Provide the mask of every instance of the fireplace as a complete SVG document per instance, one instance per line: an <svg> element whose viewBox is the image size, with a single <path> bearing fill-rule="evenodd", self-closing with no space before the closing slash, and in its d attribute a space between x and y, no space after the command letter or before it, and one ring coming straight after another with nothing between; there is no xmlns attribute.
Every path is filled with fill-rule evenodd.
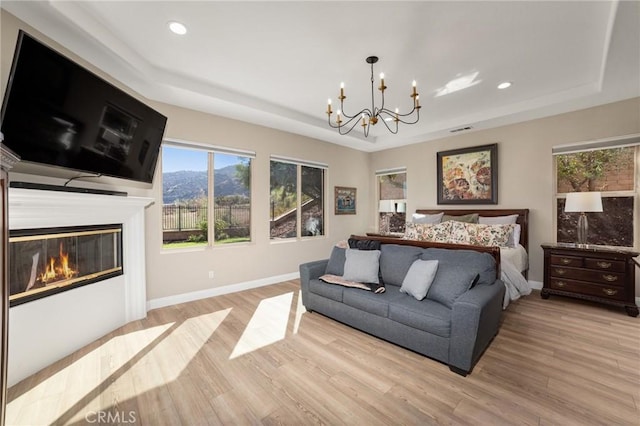
<svg viewBox="0 0 640 426"><path fill-rule="evenodd" d="M122 224L116 225L98 225L11 230L9 240L9 266L10 306L14 306L82 286L111 278L123 274L122 249Z"/></svg>

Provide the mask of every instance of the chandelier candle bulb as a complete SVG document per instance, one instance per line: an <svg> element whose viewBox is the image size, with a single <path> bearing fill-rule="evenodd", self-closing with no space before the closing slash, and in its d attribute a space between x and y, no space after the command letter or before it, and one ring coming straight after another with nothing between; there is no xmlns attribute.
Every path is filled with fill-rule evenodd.
<svg viewBox="0 0 640 426"><path fill-rule="evenodd" d="M340 100L344 100L345 99L344 92L344 82L341 82L340 87Z"/></svg>
<svg viewBox="0 0 640 426"><path fill-rule="evenodd" d="M413 97L417 96L417 84L415 80L413 80L412 85L412 95Z"/></svg>
<svg viewBox="0 0 640 426"><path fill-rule="evenodd" d="M329 115L332 114L331 103L332 103L330 98L329 100L328 98L328 103L327 112Z"/></svg>
<svg viewBox="0 0 640 426"><path fill-rule="evenodd" d="M379 90L383 91L387 88L386 87L384 83L384 73L380 73L380 85Z"/></svg>

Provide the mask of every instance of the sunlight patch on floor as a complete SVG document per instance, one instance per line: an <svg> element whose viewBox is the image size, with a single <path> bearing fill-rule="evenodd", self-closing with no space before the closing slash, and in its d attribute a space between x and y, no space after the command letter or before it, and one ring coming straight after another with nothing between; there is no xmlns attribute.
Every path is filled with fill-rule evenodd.
<svg viewBox="0 0 640 426"><path fill-rule="evenodd" d="M237 344L231 354L229 359L233 359L237 357L274 343L285 338L287 326L293 298L293 292L289 292L281 295L265 299L260 302Z"/></svg>
<svg viewBox="0 0 640 426"><path fill-rule="evenodd" d="M27 418L35 424L52 424L60 414L69 410L94 390L96 386L104 380L104 370L116 371L124 365L175 323L169 323L159 326L128 333L111 339L33 387L30 391L15 398L7 404L6 413L6 424L19 424L18 420ZM40 403L52 398L59 400L59 405Z"/></svg>
<svg viewBox="0 0 640 426"><path fill-rule="evenodd" d="M302 317L302 316L306 311L306 309L302 303L302 296L300 291L298 291L297 296L297 300L295 317L293 333L297 335Z"/></svg>

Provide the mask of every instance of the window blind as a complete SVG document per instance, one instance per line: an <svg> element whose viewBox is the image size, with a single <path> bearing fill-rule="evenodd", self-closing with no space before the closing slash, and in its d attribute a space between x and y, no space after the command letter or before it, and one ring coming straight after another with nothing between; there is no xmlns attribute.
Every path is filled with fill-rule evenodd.
<svg viewBox="0 0 640 426"><path fill-rule="evenodd" d="M256 158L256 153L252 151L214 145L198 142L175 139L163 139L163 146L169 146L177 148L181 148L195 150L225 154L238 156L252 158Z"/></svg>
<svg viewBox="0 0 640 426"><path fill-rule="evenodd" d="M271 155L270 157L271 161L275 161L294 164L299 165L313 167L317 168L328 169L328 165L324 163L317 162L289 157L282 156L276 155Z"/></svg>
<svg viewBox="0 0 640 426"><path fill-rule="evenodd" d="M394 174L406 173L406 167L395 167L397 168L382 169L375 172L376 177L377 176L382 176Z"/></svg>

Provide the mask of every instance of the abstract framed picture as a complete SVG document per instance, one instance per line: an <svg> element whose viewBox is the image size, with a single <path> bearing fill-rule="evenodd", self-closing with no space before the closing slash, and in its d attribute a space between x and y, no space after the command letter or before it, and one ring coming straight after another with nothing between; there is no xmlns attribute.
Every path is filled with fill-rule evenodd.
<svg viewBox="0 0 640 426"><path fill-rule="evenodd" d="M498 204L498 171L497 144L486 145L439 152L437 154L437 204Z"/></svg>
<svg viewBox="0 0 640 426"><path fill-rule="evenodd" d="M337 215L356 214L356 193L357 189L352 187L344 187L336 186L334 190L335 196L335 214Z"/></svg>

